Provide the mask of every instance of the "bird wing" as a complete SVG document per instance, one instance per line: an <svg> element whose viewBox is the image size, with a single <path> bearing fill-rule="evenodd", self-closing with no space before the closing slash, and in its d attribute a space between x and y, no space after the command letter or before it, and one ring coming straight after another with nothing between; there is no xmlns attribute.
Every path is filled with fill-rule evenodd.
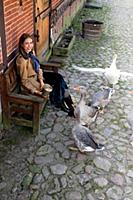
<svg viewBox="0 0 133 200"><path fill-rule="evenodd" d="M93 118L96 114L98 110L95 108L91 106L86 105L85 108L86 111L88 116L89 117Z"/></svg>
<svg viewBox="0 0 133 200"><path fill-rule="evenodd" d="M104 73L105 69L101 68L91 68L79 67L73 64L72 67L77 70L79 71L88 72L95 72L93 73L97 72L101 72Z"/></svg>
<svg viewBox="0 0 133 200"><path fill-rule="evenodd" d="M78 127L74 130L73 128L73 134L75 139L77 140L85 146L90 146L95 149L96 149L98 145L94 140L90 130L87 128L81 125L80 126L76 126Z"/></svg>
<svg viewBox="0 0 133 200"><path fill-rule="evenodd" d="M99 91L93 95L92 100L92 105L95 106L99 106L101 103L103 99L103 91Z"/></svg>
<svg viewBox="0 0 133 200"><path fill-rule="evenodd" d="M104 89L103 91L99 91L93 95L92 102L92 106L104 106L108 104L110 97L110 89Z"/></svg>
<svg viewBox="0 0 133 200"><path fill-rule="evenodd" d="M106 68L105 71L104 76L105 74L105 76L111 85L112 84L117 83L120 77L120 70L116 69Z"/></svg>
<svg viewBox="0 0 133 200"><path fill-rule="evenodd" d="M120 75L124 77L133 77L133 73L127 72L120 72Z"/></svg>
<svg viewBox="0 0 133 200"><path fill-rule="evenodd" d="M104 68L106 69L100 68L91 68L79 67L73 64L72 67L77 70L79 71L91 73L97 74L103 76L103 73L107 79L108 80L110 84L116 84L118 81L120 77L120 70L118 70L114 64L111 64L110 68ZM130 74L127 74L127 76L130 76Z"/></svg>
<svg viewBox="0 0 133 200"><path fill-rule="evenodd" d="M110 89L105 89L102 91L102 97L103 95L102 99L104 100L107 100L109 96L110 93Z"/></svg>

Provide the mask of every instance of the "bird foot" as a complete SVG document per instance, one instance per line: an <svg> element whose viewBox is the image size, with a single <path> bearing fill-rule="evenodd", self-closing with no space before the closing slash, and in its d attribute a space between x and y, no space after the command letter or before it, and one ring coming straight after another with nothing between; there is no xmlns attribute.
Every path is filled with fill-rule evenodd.
<svg viewBox="0 0 133 200"><path fill-rule="evenodd" d="M103 110L99 110L100 115L101 114L104 114L104 110L102 109Z"/></svg>
<svg viewBox="0 0 133 200"><path fill-rule="evenodd" d="M130 143L133 148L133 141L130 142Z"/></svg>
<svg viewBox="0 0 133 200"><path fill-rule="evenodd" d="M133 90L127 92L130 94L133 94Z"/></svg>

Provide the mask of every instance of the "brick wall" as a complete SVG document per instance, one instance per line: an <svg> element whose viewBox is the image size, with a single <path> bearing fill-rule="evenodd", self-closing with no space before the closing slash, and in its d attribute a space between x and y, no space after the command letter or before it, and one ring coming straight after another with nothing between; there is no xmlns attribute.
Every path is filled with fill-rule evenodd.
<svg viewBox="0 0 133 200"><path fill-rule="evenodd" d="M31 34L33 34L33 1L29 0L22 0L24 1L16 0L4 0L3 4L4 4L5 29L6 35L7 51L7 55L10 55L17 46L18 44L18 40L19 38L22 33L27 32ZM22 1L22 6L21 4Z"/></svg>

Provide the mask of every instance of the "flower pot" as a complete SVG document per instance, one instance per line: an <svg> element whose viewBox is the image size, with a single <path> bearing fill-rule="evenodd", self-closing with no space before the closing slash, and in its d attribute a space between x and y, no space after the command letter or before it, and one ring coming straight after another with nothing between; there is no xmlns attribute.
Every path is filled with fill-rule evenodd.
<svg viewBox="0 0 133 200"><path fill-rule="evenodd" d="M60 36L53 47L53 51L52 54L56 56L64 56L62 57L68 56L68 54L72 47L75 40L75 35L67 35L69 34L65 35L66 34L62 35L64 34L60 35Z"/></svg>

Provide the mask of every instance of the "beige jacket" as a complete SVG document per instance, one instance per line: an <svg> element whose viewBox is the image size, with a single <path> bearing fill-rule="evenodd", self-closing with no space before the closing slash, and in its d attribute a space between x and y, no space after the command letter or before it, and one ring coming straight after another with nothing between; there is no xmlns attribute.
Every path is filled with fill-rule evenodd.
<svg viewBox="0 0 133 200"><path fill-rule="evenodd" d="M20 55L19 54L16 60L17 71L20 77L21 85L21 90L27 92L34 93L36 89L39 90L40 90L40 82L41 78L43 81L43 74L41 69L40 68L38 73L35 72L35 71L33 67L33 66L32 62L30 58L29 59L25 59Z"/></svg>

